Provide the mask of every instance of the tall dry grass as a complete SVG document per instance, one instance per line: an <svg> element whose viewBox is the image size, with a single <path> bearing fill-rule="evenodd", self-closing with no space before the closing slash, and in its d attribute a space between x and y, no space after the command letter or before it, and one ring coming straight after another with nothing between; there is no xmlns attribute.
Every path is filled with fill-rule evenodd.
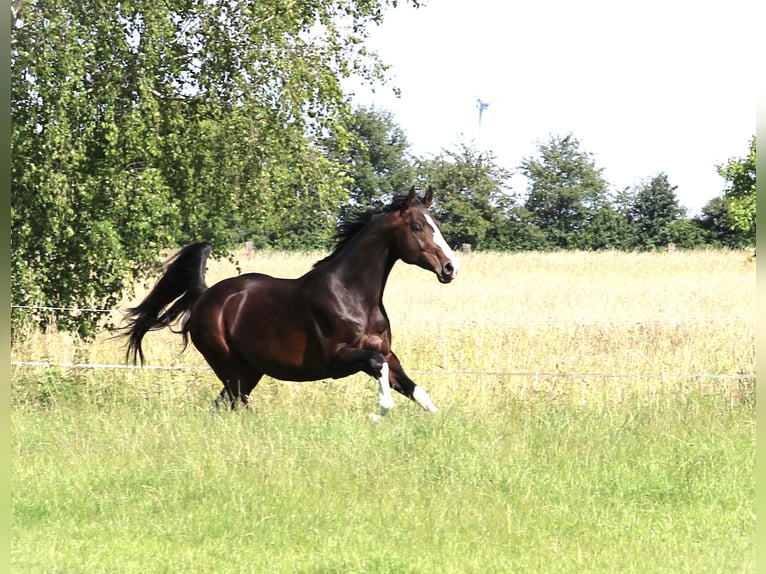
<svg viewBox="0 0 766 574"><path fill-rule="evenodd" d="M503 392L569 394L578 401L629 398L635 393L706 388L736 397L753 390L751 378L723 378L754 373L755 264L746 254L734 251L700 251L668 253L478 253L463 255L461 273L451 285L440 285L431 273L399 262L390 276L384 300L391 319L395 350L408 372L440 402L465 400L466 393L481 391L490 398L499 387ZM114 339L114 333L104 333L93 342L77 341L64 332L33 336L13 350L13 360L113 364L124 363L124 340ZM308 271L323 254L266 252L236 253L236 262L210 259L206 277L209 285L240 272L254 271L294 278ZM167 330L148 334L144 342L149 365L205 368L204 359L192 348L181 354L181 338ZM182 387L202 385L212 395L219 385L210 371L174 372L171 378L180 379ZM135 304L147 291L147 286L139 286L123 305Z"/></svg>

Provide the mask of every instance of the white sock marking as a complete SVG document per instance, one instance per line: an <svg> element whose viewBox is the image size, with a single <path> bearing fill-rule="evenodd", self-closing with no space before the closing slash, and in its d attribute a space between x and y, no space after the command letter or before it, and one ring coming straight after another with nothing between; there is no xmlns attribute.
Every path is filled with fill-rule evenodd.
<svg viewBox="0 0 766 574"><path fill-rule="evenodd" d="M451 248L444 238L438 227L433 220L428 214L424 214L426 220L433 230L434 241L440 248L452 264L454 271L454 275L456 275L460 267L459 261Z"/></svg>
<svg viewBox="0 0 766 574"><path fill-rule="evenodd" d="M412 397L415 402L427 411L435 413L439 412L439 410L432 401L430 397L426 391L422 388L418 386L415 386Z"/></svg>
<svg viewBox="0 0 766 574"><path fill-rule="evenodd" d="M379 380L379 406L384 411L387 409L393 408L395 405L394 401L392 397L389 379L389 368L388 363L384 361Z"/></svg>

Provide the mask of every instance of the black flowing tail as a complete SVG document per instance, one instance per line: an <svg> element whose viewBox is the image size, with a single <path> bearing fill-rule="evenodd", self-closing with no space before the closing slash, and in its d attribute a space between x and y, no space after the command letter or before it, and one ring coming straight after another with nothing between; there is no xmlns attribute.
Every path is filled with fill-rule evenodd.
<svg viewBox="0 0 766 574"><path fill-rule="evenodd" d="M198 298L207 288L204 278L207 259L213 248L209 242L198 242L185 247L167 261L165 272L153 289L139 305L127 310L125 336L129 337L126 356L128 361L144 363L144 355L141 345L145 334L150 331L170 327L177 318L191 309ZM185 347L188 341L186 330L182 329Z"/></svg>

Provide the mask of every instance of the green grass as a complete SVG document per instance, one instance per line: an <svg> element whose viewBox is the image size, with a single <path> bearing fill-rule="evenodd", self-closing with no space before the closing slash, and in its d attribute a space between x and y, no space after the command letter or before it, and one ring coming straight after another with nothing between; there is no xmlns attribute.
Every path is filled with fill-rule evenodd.
<svg viewBox="0 0 766 574"><path fill-rule="evenodd" d="M449 286L439 286L433 276L406 264L395 267L385 294L397 353L407 370L443 411L433 417L403 399L381 425L366 416L375 406L375 383L362 375L330 382L293 384L264 379L252 396L252 412L214 412L209 406L221 388L210 371L143 371L15 367L11 378L12 482L12 571L30 573L439 573L726 573L755 572L755 390L755 323L755 268L749 256L729 251L639 254L612 253L474 254L464 257L460 278ZM52 330L14 343L13 360L122 364L125 347L106 333L89 342ZM145 342L149 365L203 366L203 358L192 349L182 355L179 336L165 330L149 334ZM248 254L242 267L292 277L304 272L320 255ZM210 262L209 283L237 272L228 263ZM735 376L731 378L696 378L696 374Z"/></svg>
<svg viewBox="0 0 766 574"><path fill-rule="evenodd" d="M14 464L12 483L13 517L12 570L22 572L343 572L754 572L754 408L747 402L734 404L706 394L664 395L629 408L580 405L548 396L521 400L510 395L489 405L453 400L438 416L429 416L409 404L401 404L382 425L368 421L360 394L372 393L369 383L353 379L328 386L268 384L252 412L214 412L200 396L143 398L129 390L108 400L67 394L54 403L21 403L12 412Z"/></svg>

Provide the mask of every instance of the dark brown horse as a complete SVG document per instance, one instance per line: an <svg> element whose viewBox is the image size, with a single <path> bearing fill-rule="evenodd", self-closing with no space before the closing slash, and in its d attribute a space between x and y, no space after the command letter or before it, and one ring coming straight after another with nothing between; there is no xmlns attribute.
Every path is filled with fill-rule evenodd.
<svg viewBox="0 0 766 574"><path fill-rule="evenodd" d="M186 316L181 329L186 344L189 336L224 385L218 400L235 406L237 399L247 405L249 395L264 374L280 380L301 381L346 377L361 370L379 381L379 414L394 406L391 387L431 412L438 410L425 390L409 379L392 349L389 319L383 305L383 292L392 267L398 259L434 272L441 283L450 283L458 273L459 263L428 211L432 201L431 188L421 200L412 187L408 195L398 197L386 207L357 215L339 225L339 242L334 251L299 279L281 279L254 272L223 280L208 288L204 281L205 264L212 247L206 242L189 245L173 257L156 286L138 306L127 311L128 360L145 362L141 343L146 332L172 325L180 316Z"/></svg>

